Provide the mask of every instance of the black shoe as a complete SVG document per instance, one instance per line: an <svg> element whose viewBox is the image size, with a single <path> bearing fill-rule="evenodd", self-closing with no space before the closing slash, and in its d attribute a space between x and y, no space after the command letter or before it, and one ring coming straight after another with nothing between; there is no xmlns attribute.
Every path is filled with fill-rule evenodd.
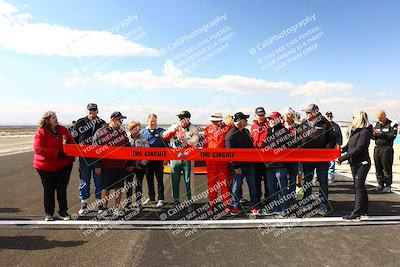
<svg viewBox="0 0 400 267"><path fill-rule="evenodd" d="M380 185L379 185L373 190L378 191L382 191L384 188L384 186Z"/></svg>
<svg viewBox="0 0 400 267"><path fill-rule="evenodd" d="M194 211L195 209L193 205L189 205L187 208L187 212L190 213Z"/></svg>
<svg viewBox="0 0 400 267"><path fill-rule="evenodd" d="M108 209L104 208L101 213L100 215L101 219L108 220L110 220L112 218L112 214Z"/></svg>
<svg viewBox="0 0 400 267"><path fill-rule="evenodd" d="M351 215L347 215L343 216L343 219L346 220L350 221L355 220L360 220L360 216L359 215L349 214Z"/></svg>
<svg viewBox="0 0 400 267"><path fill-rule="evenodd" d="M66 221L66 220L70 220L71 219L70 215L66 212L59 212L59 218Z"/></svg>
<svg viewBox="0 0 400 267"><path fill-rule="evenodd" d="M52 216L54 215L46 214L45 219L43 220L48 221L53 221L56 219Z"/></svg>

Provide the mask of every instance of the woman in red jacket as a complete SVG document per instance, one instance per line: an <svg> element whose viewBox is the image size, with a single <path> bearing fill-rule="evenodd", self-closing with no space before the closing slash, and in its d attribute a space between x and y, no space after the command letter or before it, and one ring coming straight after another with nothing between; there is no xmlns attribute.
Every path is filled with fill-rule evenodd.
<svg viewBox="0 0 400 267"><path fill-rule="evenodd" d="M73 140L68 130L64 127L58 124L58 120L56 115L53 111L49 111L44 113L40 121L38 130L35 136L34 145L34 156L33 165L39 174L41 179L44 190L44 204L46 216L44 220L49 221L55 220L53 216L55 207L55 191L57 191L57 196L59 207L59 215L62 220L69 220L70 218L67 211L67 186L69 182L73 161L73 157L67 157L63 150L63 143L65 139L69 143L73 143Z"/></svg>

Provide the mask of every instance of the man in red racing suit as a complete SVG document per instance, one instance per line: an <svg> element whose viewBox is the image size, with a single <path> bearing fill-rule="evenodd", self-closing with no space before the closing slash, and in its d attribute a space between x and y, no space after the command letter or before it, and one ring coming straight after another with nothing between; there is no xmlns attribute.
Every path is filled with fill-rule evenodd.
<svg viewBox="0 0 400 267"><path fill-rule="evenodd" d="M218 189L221 189L222 200L225 208L225 212L229 213L231 210L230 206L231 202L231 195L230 191L231 181L231 176L229 162L225 161L207 161L206 164L208 180L208 195L210 203L209 211L213 211L216 207L218 195ZM209 119L212 123L205 128L204 135L203 148L213 149L220 148L225 148L225 138L227 134L232 128L231 124L228 120L226 124L223 122L222 113L215 113L210 116Z"/></svg>

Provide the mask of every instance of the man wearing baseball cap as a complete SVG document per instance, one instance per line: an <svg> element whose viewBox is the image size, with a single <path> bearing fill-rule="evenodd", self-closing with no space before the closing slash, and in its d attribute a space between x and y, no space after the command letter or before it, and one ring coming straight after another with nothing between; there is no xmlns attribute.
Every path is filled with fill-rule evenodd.
<svg viewBox="0 0 400 267"><path fill-rule="evenodd" d="M192 148L197 146L199 141L199 135L197 127L191 124L190 120L191 116L190 111L181 111L177 116L179 120L179 124L174 124L167 129L163 134L163 139L170 142L171 147L177 149ZM186 195L189 202L192 198L190 185L191 165L191 161L173 160L171 163L171 170L173 193L174 204L178 206L180 197L179 190L179 186L182 173L183 172L186 189ZM188 206L188 211L192 211L192 206Z"/></svg>
<svg viewBox="0 0 400 267"><path fill-rule="evenodd" d="M309 104L304 110L306 117L301 126L302 136L302 147L304 148L321 149L334 148L336 143L335 137L332 133L332 125L320 112L319 107L315 104ZM303 199L308 199L312 192L311 184L315 171L319 182L320 191L320 195L323 199L319 207L318 212L321 215L326 215L328 202L328 174L329 162L304 162L303 165L304 180L305 184L303 186L304 194ZM308 206L304 207L305 211L313 207Z"/></svg>
<svg viewBox="0 0 400 267"><path fill-rule="evenodd" d="M250 131L253 139L254 145L257 148L265 148L265 142L267 138L268 134L268 122L266 119L266 113L264 107L257 107L255 110L255 118L254 122L251 127ZM262 162L255 162L255 179L257 194L257 202L259 202L261 198L262 194L262 181L264 181L264 198L267 199L268 197L268 189L266 179L266 174L267 170L266 167L266 163Z"/></svg>
<svg viewBox="0 0 400 267"><path fill-rule="evenodd" d="M332 127L333 135L335 138L336 142L336 146L341 146L343 142L343 138L340 126L336 123L333 120L333 114L331 111L327 111L329 112L326 112L326 116L327 120L331 123ZM335 180L335 161L331 161L329 164L328 175L328 181L329 183L333 183Z"/></svg>
<svg viewBox="0 0 400 267"><path fill-rule="evenodd" d="M90 211L88 208L88 200L90 197L90 188L91 178L93 177L95 188L95 195L98 206L100 212L102 208L101 199L101 193L102 189L101 182L101 176L96 175L94 161L95 163L96 159L85 158L79 157L79 175L80 179L79 188L79 197L81 201L81 207L77 214L82 215L86 214ZM107 123L98 116L98 109L97 104L93 103L89 103L87 106L87 116L79 119L75 124L72 129L71 133L73 137L76 144L83 145L92 145L93 137L97 130Z"/></svg>
<svg viewBox="0 0 400 267"><path fill-rule="evenodd" d="M275 205L270 212L276 213L281 216L288 215L288 210L290 203L294 201L294 200L288 189L288 185L289 163L285 162L274 161L267 163L267 172L266 177L270 194L269 203L279 203L279 205ZM294 137L290 131L290 130L284 127L281 114L276 111L271 113L268 117L269 126L268 131L268 137L266 140L265 149L286 149L293 148L294 144Z"/></svg>
<svg viewBox="0 0 400 267"><path fill-rule="evenodd" d="M249 206L253 215L259 215L259 210L257 207L257 194L255 182L255 176L254 163L248 162L233 162L231 163L234 173L232 190L233 198L233 208L230 215L237 215L239 212L240 199L239 198L244 178L246 178L250 193L250 201ZM245 128L247 125L247 120L250 115L246 115L241 112L237 112L233 117L234 123L234 128L230 131L226 137L226 141L225 148L254 148L253 140L249 130Z"/></svg>
<svg viewBox="0 0 400 267"><path fill-rule="evenodd" d="M220 188L222 198L226 213L231 213L230 203L231 205L230 182L230 176L231 178L229 163L221 161L206 161L207 174L208 180L208 194L210 205L209 210L213 211L216 207L218 192L214 187ZM227 134L232 128L232 126L226 125L223 121L223 117L221 113L214 113L208 118L212 123L206 127L204 131L204 137L203 148L207 149L225 148L225 139Z"/></svg>
<svg viewBox="0 0 400 267"><path fill-rule="evenodd" d="M122 194L121 189L124 185L126 172L128 169L128 165L126 160L105 159L98 159L95 163L96 168L95 171L98 176L101 176L103 191L102 190L103 216L107 217L111 215L108 209L109 196L111 190L115 190L113 197L115 194L115 205L112 209L113 214L118 217L124 215L123 207L120 205ZM122 122L126 117L122 115L120 111L116 111L111 114L109 124L104 125L94 134L93 141L93 145L104 146L125 146L130 147L130 143L127 135L124 129L121 128Z"/></svg>

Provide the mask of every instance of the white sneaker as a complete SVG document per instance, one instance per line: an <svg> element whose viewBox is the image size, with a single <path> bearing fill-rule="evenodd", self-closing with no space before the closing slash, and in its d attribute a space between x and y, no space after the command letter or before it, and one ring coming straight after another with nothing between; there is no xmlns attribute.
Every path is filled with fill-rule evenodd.
<svg viewBox="0 0 400 267"><path fill-rule="evenodd" d="M387 193L391 193L392 191L391 190L391 186L387 186L383 188L382 191L382 192Z"/></svg>
<svg viewBox="0 0 400 267"><path fill-rule="evenodd" d="M157 203L156 207L159 208L163 206L164 206L164 200L159 200Z"/></svg>
<svg viewBox="0 0 400 267"><path fill-rule="evenodd" d="M325 216L327 214L328 210L326 205L322 204L321 204L318 209L318 214L322 216Z"/></svg>
<svg viewBox="0 0 400 267"><path fill-rule="evenodd" d="M149 198L145 200L142 204L143 205L145 205L153 203L153 200L152 202Z"/></svg>
<svg viewBox="0 0 400 267"><path fill-rule="evenodd" d="M244 198L241 198L240 201L241 204L248 202L248 200Z"/></svg>
<svg viewBox="0 0 400 267"><path fill-rule="evenodd" d="M114 215L118 217L124 216L125 213L124 212L121 208L115 208L113 212Z"/></svg>
<svg viewBox="0 0 400 267"><path fill-rule="evenodd" d="M89 213L88 208L87 210L87 206L85 203L84 206L83 204L78 212L79 215L85 215Z"/></svg>

